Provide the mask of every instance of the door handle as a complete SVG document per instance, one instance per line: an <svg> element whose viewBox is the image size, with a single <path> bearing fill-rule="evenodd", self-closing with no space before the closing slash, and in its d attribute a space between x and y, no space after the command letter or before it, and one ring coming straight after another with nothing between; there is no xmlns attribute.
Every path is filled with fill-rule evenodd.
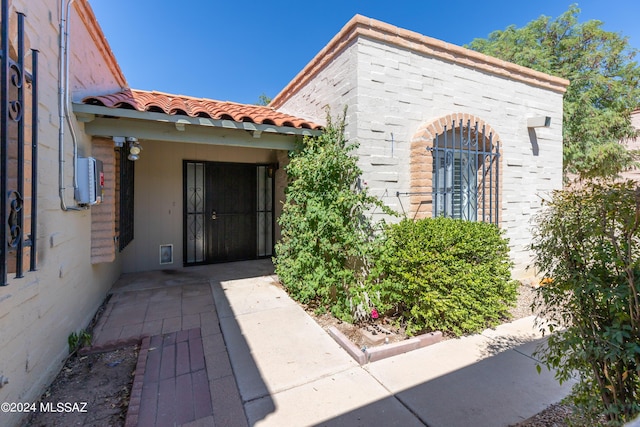
<svg viewBox="0 0 640 427"><path fill-rule="evenodd" d="M212 210L211 218L212 220L216 220L217 218L217 214L215 210Z"/></svg>

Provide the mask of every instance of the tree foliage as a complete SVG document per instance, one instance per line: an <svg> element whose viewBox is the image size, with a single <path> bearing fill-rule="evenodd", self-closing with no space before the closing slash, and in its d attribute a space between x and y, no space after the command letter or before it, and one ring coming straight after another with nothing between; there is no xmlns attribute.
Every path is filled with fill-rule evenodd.
<svg viewBox="0 0 640 427"><path fill-rule="evenodd" d="M290 153L290 162L286 169L289 179L283 211L277 222L281 225L282 237L276 246L275 269L281 281L293 298L318 310L330 310L333 314L346 320L352 320L363 298L363 282L375 226L365 214L377 207L390 214L391 211L359 185L361 172L357 164L358 159L352 152L357 148L357 144L350 144L345 137L345 114L335 124L327 111L327 125L320 137L305 137L299 147Z"/></svg>
<svg viewBox="0 0 640 427"><path fill-rule="evenodd" d="M263 93L259 95L256 105L263 106L268 106L272 99L272 98L267 95L264 93Z"/></svg>
<svg viewBox="0 0 640 427"><path fill-rule="evenodd" d="M594 20L578 23L579 8L574 5L554 20L544 15L521 28L513 26L492 33L485 39L475 39L467 47L489 55L543 72L568 79L570 84L564 97L563 135L564 143L564 171L570 173L577 173L584 177L614 175L634 162L634 154L622 149L619 142L622 138L635 136L636 132L630 124L630 113L640 106L640 68L634 60L637 50L629 46L627 37L602 29L602 21Z"/></svg>
<svg viewBox="0 0 640 427"><path fill-rule="evenodd" d="M640 187L632 181L604 184L590 182L580 188L555 192L553 199L537 218L532 248L536 255L535 265L543 275L551 279L540 290L534 305L554 333L549 337L547 347L540 350L538 355L545 364L557 370L557 377L561 382L577 375L579 382L573 393L576 402L589 413L604 413L613 426L628 421L640 411Z"/></svg>

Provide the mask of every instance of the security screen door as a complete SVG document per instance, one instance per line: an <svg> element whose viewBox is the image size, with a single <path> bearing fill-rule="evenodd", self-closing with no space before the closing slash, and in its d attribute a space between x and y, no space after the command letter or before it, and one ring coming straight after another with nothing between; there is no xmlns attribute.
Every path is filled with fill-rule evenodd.
<svg viewBox="0 0 640 427"><path fill-rule="evenodd" d="M252 259L271 255L273 243L273 215L272 211L273 181L267 174L267 166L251 164L184 161L184 204L185 208L184 221L184 265L204 264Z"/></svg>

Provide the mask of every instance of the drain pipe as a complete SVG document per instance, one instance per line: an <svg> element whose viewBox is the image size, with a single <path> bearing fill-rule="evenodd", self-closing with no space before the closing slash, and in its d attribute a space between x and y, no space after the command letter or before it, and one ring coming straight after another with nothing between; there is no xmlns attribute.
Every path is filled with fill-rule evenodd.
<svg viewBox="0 0 640 427"><path fill-rule="evenodd" d="M77 137L69 113L69 55L68 51L69 47L69 40L68 33L70 9L71 5L75 0L65 0L60 0L60 22L59 59L58 98L59 120L59 190L60 206L63 211L74 210L84 210L79 207L68 207L65 202L65 182L64 178L65 164L65 146L64 142L65 130L65 119L71 134L73 145L73 166L74 198L78 188L76 172L77 165L78 149Z"/></svg>

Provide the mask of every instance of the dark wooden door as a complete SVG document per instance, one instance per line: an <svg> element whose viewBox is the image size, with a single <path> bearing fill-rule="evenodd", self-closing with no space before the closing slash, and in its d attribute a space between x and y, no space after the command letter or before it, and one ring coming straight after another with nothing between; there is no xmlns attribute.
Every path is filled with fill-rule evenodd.
<svg viewBox="0 0 640 427"><path fill-rule="evenodd" d="M257 196L256 165L246 164L203 162L194 162L186 161L184 170L185 194L185 223L184 252L186 265L203 264L253 259L257 257L256 202Z"/></svg>

